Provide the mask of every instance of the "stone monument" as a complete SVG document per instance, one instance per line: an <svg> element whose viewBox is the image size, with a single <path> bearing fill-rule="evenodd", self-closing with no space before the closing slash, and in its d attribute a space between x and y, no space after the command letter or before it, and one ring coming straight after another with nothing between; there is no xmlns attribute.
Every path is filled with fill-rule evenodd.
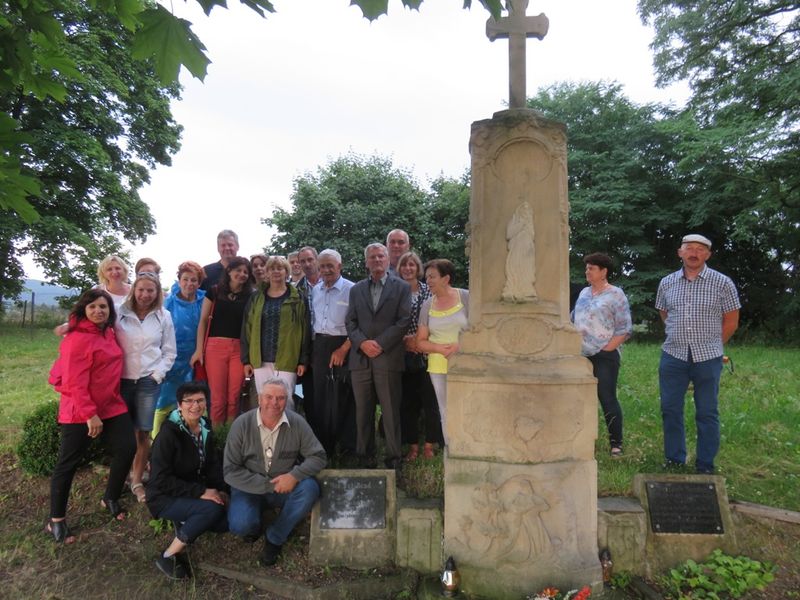
<svg viewBox="0 0 800 600"><path fill-rule="evenodd" d="M594 456L597 421L596 385L589 361L580 356L581 339L569 321L567 163L565 126L525 108L525 38L545 36L548 25L546 16L525 17L526 0L511 0L509 16L486 24L488 37L510 37L510 109L495 113L492 119L473 123L471 136L472 184L469 231L470 281L469 329L461 337L461 352L451 359L448 376L448 451L445 457L445 556L453 555L462 575L462 587L465 592L491 598L524 596L551 585L569 589L589 584L599 590L602 580L597 543L597 468Z"/></svg>

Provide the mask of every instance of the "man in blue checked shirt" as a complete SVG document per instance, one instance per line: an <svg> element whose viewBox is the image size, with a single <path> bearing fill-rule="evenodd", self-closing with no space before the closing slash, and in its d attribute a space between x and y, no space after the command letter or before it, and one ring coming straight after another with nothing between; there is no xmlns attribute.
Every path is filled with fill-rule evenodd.
<svg viewBox="0 0 800 600"><path fill-rule="evenodd" d="M696 472L703 474L714 474L714 460L719 448L720 436L718 409L718 395L723 356L723 344L727 342L738 327L740 303L735 286L730 278L708 267L706 263L711 256L711 241L703 235L691 234L683 237L678 253L683 263L682 269L663 278L657 291L656 306L665 324L666 340L663 346L659 368L659 378L664 436L665 468L682 467L687 457L683 414L685 397L689 383L693 383L696 412L697 439Z"/></svg>

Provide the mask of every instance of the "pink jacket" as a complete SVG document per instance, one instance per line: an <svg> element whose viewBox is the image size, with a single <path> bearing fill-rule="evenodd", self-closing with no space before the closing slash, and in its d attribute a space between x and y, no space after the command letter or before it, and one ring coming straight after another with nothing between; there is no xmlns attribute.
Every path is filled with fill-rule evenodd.
<svg viewBox="0 0 800 600"><path fill-rule="evenodd" d="M79 321L75 329L67 334L60 345L58 358L51 369L49 381L61 395L58 418L58 422L64 424L84 423L95 415L104 420L127 412L127 408L120 394L120 381L123 364L123 353L117 343L114 329L110 327L103 331L89 321L84 319Z"/></svg>

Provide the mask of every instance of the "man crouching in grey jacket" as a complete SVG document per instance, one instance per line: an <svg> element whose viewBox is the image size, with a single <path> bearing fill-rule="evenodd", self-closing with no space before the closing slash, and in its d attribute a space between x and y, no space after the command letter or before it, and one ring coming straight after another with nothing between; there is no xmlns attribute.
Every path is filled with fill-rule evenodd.
<svg viewBox="0 0 800 600"><path fill-rule="evenodd" d="M280 516L267 528L261 563L265 566L274 565L287 538L295 526L309 513L320 494L320 488L314 477L326 466L327 459L325 451L305 420L294 412L285 410L291 392L283 380L274 376L265 382L259 394L259 407L240 415L231 426L224 453L224 478L231 488L231 497L228 515L230 532L246 538L257 538L261 531L261 515L265 507L281 507Z"/></svg>

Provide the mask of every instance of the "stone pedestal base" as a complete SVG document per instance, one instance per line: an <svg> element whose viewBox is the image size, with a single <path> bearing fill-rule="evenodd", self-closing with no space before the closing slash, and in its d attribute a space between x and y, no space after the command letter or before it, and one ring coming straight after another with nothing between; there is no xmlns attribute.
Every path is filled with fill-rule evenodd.
<svg viewBox="0 0 800 600"><path fill-rule="evenodd" d="M596 512L592 509L596 498L596 464L594 460L525 465L452 458L446 458L445 501L445 554L454 556L462 576L462 587L466 592L490 598L523 597L547 586L569 589L601 581L602 577L598 560L596 540Z"/></svg>
<svg viewBox="0 0 800 600"><path fill-rule="evenodd" d="M469 328L460 338L460 352L449 360L446 423L449 447L445 459L445 556L453 555L462 575L462 590L488 598L526 597L549 585L569 590L587 585L597 590L603 585L597 545L597 480L594 444L597 433L597 391L589 361L580 356L581 338L569 322L567 165L565 127L525 108L499 112L492 119L473 123L470 143L472 178L469 232L470 282Z"/></svg>

